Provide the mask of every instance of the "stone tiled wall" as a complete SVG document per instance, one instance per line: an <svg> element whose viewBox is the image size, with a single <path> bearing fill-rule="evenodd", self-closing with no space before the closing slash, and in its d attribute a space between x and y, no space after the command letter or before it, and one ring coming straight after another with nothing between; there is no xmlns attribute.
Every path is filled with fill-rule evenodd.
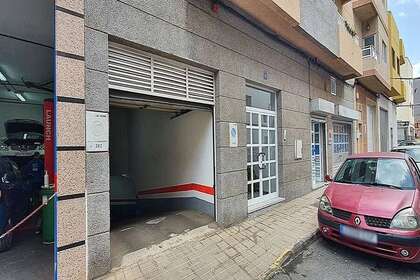
<svg viewBox="0 0 420 280"><path fill-rule="evenodd" d="M109 270L111 265L110 250L110 179L109 152L90 152L86 154L86 176L87 210L88 278L90 279L105 273ZM86 62L85 66L86 72L86 110L109 113L108 69L108 34L94 29L94 26L90 25L87 19L85 29L85 50Z"/></svg>
<svg viewBox="0 0 420 280"><path fill-rule="evenodd" d="M56 106L57 146L57 183L58 193L57 216L57 279L86 279L86 229L85 166L85 78L84 39L84 1L65 1L57 0L55 16L56 56L56 88L57 102Z"/></svg>

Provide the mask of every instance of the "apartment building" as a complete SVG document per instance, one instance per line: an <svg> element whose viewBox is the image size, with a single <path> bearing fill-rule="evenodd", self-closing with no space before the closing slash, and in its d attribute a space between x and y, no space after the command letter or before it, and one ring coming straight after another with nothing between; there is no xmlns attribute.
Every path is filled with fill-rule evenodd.
<svg viewBox="0 0 420 280"><path fill-rule="evenodd" d="M355 16L361 21L361 32L363 67L363 75L356 79L356 97L357 109L360 113L361 118L357 125L357 144L359 152L370 151L388 151L397 144L397 135L396 104L406 101L402 87L396 88L396 84L394 74L391 70L398 65L398 69L404 62L400 54L397 61L397 53L392 56L392 51L397 52L401 54L400 44L402 44L398 32L396 25L391 13L387 9L387 0L374 0L368 1L360 0L352 1ZM397 42L391 38L398 37Z"/></svg>
<svg viewBox="0 0 420 280"><path fill-rule="evenodd" d="M397 107L397 114L398 136L398 142L407 141L411 141L415 139L415 130L414 111L413 107L414 101L413 72L413 67L411 62L409 58L405 56L405 63L401 67L401 76L403 79L404 86L406 95L405 102L401 103L399 107Z"/></svg>
<svg viewBox="0 0 420 280"><path fill-rule="evenodd" d="M420 104L420 79L417 79L413 80L413 97L414 103L413 110L415 126L415 138L418 139L420 138L420 106L416 105L419 104Z"/></svg>
<svg viewBox="0 0 420 280"><path fill-rule="evenodd" d="M130 233L130 229L148 227L144 219L154 215L153 223L175 221L177 227L186 230L214 221L223 227L242 220L251 212L302 195L323 184L324 175L333 173L348 154L354 151L355 125L360 116L355 109L354 85L345 81L360 76L364 71L358 33L362 31L362 25L356 15L352 1L310 0L284 1L220 1L198 0L144 1L118 0L56 1L56 20L57 168L58 195L57 212L57 270L59 279L81 279L99 276L118 264L125 255L149 244L168 233L160 231ZM366 82L390 91L389 78L379 67ZM189 226L181 220L188 214Z"/></svg>

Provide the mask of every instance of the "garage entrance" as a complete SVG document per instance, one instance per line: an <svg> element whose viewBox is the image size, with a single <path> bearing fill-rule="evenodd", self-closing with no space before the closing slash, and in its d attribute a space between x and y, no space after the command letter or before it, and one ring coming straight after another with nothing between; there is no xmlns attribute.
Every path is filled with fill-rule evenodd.
<svg viewBox="0 0 420 280"><path fill-rule="evenodd" d="M41 209L42 201L52 197L54 193L52 187L54 167L54 154L52 134L53 125L54 55L53 33L54 1L3 0L0 11L0 208L0 279L53 279L54 257L54 201L50 200L49 207Z"/></svg>
<svg viewBox="0 0 420 280"><path fill-rule="evenodd" d="M215 216L214 197L214 152L213 113L214 83L213 74L175 62L119 45L110 44L110 175L111 231L111 248L112 266L118 266L126 254L145 248L212 222Z"/></svg>

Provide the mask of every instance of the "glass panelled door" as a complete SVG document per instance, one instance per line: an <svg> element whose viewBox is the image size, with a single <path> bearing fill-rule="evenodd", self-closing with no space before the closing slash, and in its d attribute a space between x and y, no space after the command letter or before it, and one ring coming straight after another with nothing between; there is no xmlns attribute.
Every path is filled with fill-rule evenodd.
<svg viewBox="0 0 420 280"><path fill-rule="evenodd" d="M311 150L312 172L312 178L313 186L324 181L324 150L323 135L324 123L316 121L312 121L311 138L312 136L311 143Z"/></svg>
<svg viewBox="0 0 420 280"><path fill-rule="evenodd" d="M247 107L247 112L247 163L248 185L248 197L249 205L257 203L262 203L278 197L277 178L277 171L276 120L276 116L275 112L269 112L260 109Z"/></svg>

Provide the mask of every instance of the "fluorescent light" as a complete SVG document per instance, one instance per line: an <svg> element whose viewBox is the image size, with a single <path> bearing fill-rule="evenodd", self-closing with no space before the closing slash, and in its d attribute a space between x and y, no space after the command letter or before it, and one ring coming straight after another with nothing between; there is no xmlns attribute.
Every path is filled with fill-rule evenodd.
<svg viewBox="0 0 420 280"><path fill-rule="evenodd" d="M0 81L7 81L6 77L4 76L2 72L0 72Z"/></svg>
<svg viewBox="0 0 420 280"><path fill-rule="evenodd" d="M20 93L15 93L17 98L21 101L23 102L27 101L26 100L22 94Z"/></svg>

